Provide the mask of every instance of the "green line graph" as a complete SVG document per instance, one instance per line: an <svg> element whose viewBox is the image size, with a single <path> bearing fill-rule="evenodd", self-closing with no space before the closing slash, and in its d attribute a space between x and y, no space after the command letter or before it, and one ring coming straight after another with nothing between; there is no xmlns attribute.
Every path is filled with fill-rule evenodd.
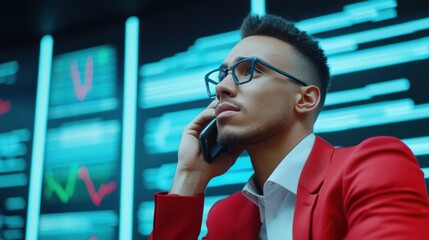
<svg viewBox="0 0 429 240"><path fill-rule="evenodd" d="M77 180L78 180L76 176L78 175L79 167L76 163L70 167L68 176L66 184L64 188L63 188L59 182L55 180L54 176L52 171L46 171L45 174L45 182L46 186L44 194L46 199L49 200L52 198L54 192L56 193L60 201L64 204L68 202L73 195L75 191L75 188Z"/></svg>
<svg viewBox="0 0 429 240"><path fill-rule="evenodd" d="M94 177L90 175L88 168L84 165L72 164L69 169L63 169L54 171L56 176L65 176L65 181L62 181L55 178L53 170L47 170L45 173L45 184L44 195L46 200L52 200L54 193L58 196L58 199L64 204L68 204L71 198L77 194L81 196L87 194L89 199L95 206L99 206L105 197L113 193L117 189L117 184L113 179L106 183L98 181L99 185L98 190L95 186ZM99 168L98 171L94 171L97 179L103 178L104 180L105 176ZM83 184L77 185L77 181L81 181ZM87 191L81 191L82 186Z"/></svg>

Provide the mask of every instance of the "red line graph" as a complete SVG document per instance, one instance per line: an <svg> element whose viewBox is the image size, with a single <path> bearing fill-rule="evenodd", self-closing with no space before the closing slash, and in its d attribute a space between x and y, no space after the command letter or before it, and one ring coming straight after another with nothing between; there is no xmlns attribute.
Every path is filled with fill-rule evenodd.
<svg viewBox="0 0 429 240"><path fill-rule="evenodd" d="M116 189L117 185L115 181L111 181L107 184L101 184L98 190L99 191L95 190L94 184L88 172L88 170L85 166L81 166L78 173L78 177L83 180L87 189L90 198L94 205L99 206L101 202L105 196L110 194Z"/></svg>
<svg viewBox="0 0 429 240"><path fill-rule="evenodd" d="M4 100L0 99L0 115L3 115L7 113L11 110L11 102L8 100Z"/></svg>
<svg viewBox="0 0 429 240"><path fill-rule="evenodd" d="M83 84L82 82L81 75L79 71L78 64L77 60L72 60L70 64L70 75L73 83L74 91L74 92L76 96L79 101L84 101L87 95L91 90L93 86L93 71L94 65L92 56L88 56L86 60L85 67L85 72Z"/></svg>

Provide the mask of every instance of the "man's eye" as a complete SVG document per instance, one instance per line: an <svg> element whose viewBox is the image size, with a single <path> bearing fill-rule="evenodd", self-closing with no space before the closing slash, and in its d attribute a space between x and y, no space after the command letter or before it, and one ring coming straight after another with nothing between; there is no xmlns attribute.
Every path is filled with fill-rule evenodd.
<svg viewBox="0 0 429 240"><path fill-rule="evenodd" d="M249 68L245 69L243 73L243 76L248 76L252 74L253 70L250 66Z"/></svg>
<svg viewBox="0 0 429 240"><path fill-rule="evenodd" d="M263 71L260 69L256 67L253 69L253 78L256 78L262 75Z"/></svg>
<svg viewBox="0 0 429 240"><path fill-rule="evenodd" d="M250 65L246 65L242 64L243 65L238 66L235 70L236 75L239 76L248 76L252 74L253 69Z"/></svg>

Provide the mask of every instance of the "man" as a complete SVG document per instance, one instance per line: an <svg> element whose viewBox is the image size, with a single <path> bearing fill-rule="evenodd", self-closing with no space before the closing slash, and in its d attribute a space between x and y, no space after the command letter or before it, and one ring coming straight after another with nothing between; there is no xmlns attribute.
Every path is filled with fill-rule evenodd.
<svg viewBox="0 0 429 240"><path fill-rule="evenodd" d="M208 94L217 98L184 129L178 153L178 165L170 192L155 194L155 209L154 228L150 239L197 239L200 230L205 189L212 178L226 172L234 163L243 150L248 152L255 173L241 191L230 196L214 205L209 213L207 221L208 233L205 239L225 240L232 239L429 239L429 204L423 175L413 154L400 140L390 137L376 137L368 139L356 146L345 148L335 148L321 138L313 134L313 126L322 108L330 79L326 58L316 41L283 18L271 14L262 17L248 16L241 26L242 40L233 48L220 67L206 75ZM216 116L218 131L218 142L230 150L222 152L212 163L204 162L198 139L201 130Z"/></svg>

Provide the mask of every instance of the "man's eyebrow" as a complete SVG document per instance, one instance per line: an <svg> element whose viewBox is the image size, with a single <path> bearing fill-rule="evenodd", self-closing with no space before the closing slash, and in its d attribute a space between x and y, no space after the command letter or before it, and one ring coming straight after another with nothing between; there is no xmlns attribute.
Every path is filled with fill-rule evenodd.
<svg viewBox="0 0 429 240"><path fill-rule="evenodd" d="M244 59L254 58L252 57L247 57L239 56L235 58L232 65ZM220 67L221 68L226 68L228 67L228 63L227 65L225 62L221 64Z"/></svg>
<svg viewBox="0 0 429 240"><path fill-rule="evenodd" d="M222 63L219 68L224 69L228 67L229 66L225 63Z"/></svg>

